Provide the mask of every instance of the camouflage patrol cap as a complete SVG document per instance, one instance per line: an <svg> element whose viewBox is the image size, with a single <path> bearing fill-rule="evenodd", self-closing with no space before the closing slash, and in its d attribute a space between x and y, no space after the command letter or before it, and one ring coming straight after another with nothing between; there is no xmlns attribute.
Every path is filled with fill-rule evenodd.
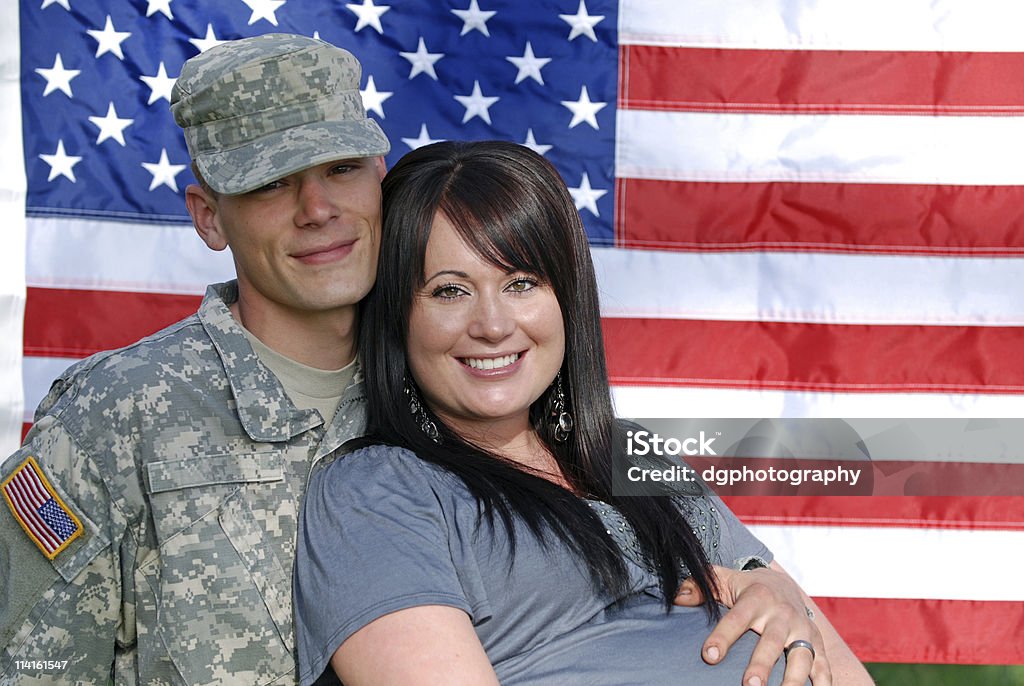
<svg viewBox="0 0 1024 686"><path fill-rule="evenodd" d="M336 159L385 155L391 146L377 123L366 116L359 91L361 66L353 54L317 39L287 34L268 34L220 44L186 61L172 91L171 108L176 122L183 128L189 153L209 186L217 192L232 195L248 192L285 176Z"/></svg>

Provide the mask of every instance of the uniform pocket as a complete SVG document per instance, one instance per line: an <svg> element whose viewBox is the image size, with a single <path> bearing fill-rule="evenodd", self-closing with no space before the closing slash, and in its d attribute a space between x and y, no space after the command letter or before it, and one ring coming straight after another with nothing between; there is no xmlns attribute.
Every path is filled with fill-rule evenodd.
<svg viewBox="0 0 1024 686"><path fill-rule="evenodd" d="M285 477L283 451L274 449L255 453L196 456L150 463L145 470L160 553L139 568L152 585L157 630L186 683L267 683L284 674L293 672L290 582L280 561L265 540L265 532L253 516L249 504L278 496Z"/></svg>
<svg viewBox="0 0 1024 686"><path fill-rule="evenodd" d="M241 455L229 454L192 456L149 463L146 468L149 493L153 494L196 487L254 482L281 481L284 477L284 460L280 449Z"/></svg>
<svg viewBox="0 0 1024 686"><path fill-rule="evenodd" d="M175 536L220 508L233 495L248 484L272 483L284 481L284 459L280 450L240 454L223 454L192 456L149 463L145 469L147 489L149 493L155 528L161 549Z"/></svg>

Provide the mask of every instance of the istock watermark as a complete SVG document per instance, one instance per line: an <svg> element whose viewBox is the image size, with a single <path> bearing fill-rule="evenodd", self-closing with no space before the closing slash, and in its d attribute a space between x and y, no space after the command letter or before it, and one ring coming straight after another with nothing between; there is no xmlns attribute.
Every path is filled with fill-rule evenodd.
<svg viewBox="0 0 1024 686"><path fill-rule="evenodd" d="M707 438L704 431L699 432L698 437L691 437L680 440L674 437L663 438L656 433L651 433L645 430L634 431L630 430L627 433L627 455L645 456L650 454L675 456L682 455L718 455L711 446L718 436Z"/></svg>
<svg viewBox="0 0 1024 686"><path fill-rule="evenodd" d="M627 426L613 463L613 488L618 495L699 494L706 485L721 495L948 496L1024 495L1024 420L866 419L638 419Z"/></svg>

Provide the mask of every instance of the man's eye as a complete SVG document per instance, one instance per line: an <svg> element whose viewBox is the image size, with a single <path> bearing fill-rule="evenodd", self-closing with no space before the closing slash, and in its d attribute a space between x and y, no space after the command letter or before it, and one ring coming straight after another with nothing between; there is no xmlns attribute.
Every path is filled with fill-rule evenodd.
<svg viewBox="0 0 1024 686"><path fill-rule="evenodd" d="M281 180L277 180L266 184L252 191L252 193L265 193L270 191L275 190L283 186L283 182Z"/></svg>

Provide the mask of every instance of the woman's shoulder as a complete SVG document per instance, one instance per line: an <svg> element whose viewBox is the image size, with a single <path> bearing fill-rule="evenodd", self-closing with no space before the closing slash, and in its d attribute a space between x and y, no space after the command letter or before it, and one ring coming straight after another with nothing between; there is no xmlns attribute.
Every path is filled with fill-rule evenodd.
<svg viewBox="0 0 1024 686"><path fill-rule="evenodd" d="M340 454L334 463L350 468L370 462L377 464L387 463L408 464L415 462L422 462L412 450L398 445L380 442L370 438L362 438L345 444L339 449Z"/></svg>
<svg viewBox="0 0 1024 686"><path fill-rule="evenodd" d="M320 471L321 479L331 484L331 488L365 489L374 484L386 485L391 490L405 486L421 491L425 486L450 488L454 483L462 483L445 469L422 459L410 449L397 445L360 440L356 445L342 446L342 453Z"/></svg>

